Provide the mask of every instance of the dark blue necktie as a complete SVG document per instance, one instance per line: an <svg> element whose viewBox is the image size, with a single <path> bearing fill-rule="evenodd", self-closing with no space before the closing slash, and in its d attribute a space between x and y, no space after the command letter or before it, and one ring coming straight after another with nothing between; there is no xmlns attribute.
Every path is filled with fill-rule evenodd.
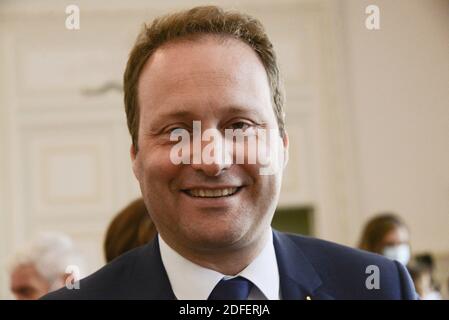
<svg viewBox="0 0 449 320"><path fill-rule="evenodd" d="M248 297L253 285L250 281L240 276L238 277L227 280L222 279L215 287L212 291L208 299L209 300L246 300Z"/></svg>

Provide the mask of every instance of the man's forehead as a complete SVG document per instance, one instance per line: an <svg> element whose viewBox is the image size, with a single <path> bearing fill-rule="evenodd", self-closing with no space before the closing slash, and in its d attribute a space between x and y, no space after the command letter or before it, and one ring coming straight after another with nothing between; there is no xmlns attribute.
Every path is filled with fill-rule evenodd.
<svg viewBox="0 0 449 320"><path fill-rule="evenodd" d="M174 89L177 93L182 94L183 88L188 93L198 88L205 89L212 86L233 89L238 88L248 90L260 91L261 82L269 91L268 79L263 65L259 64L256 58L251 62L252 58L244 59L241 56L238 62L226 55L218 59L212 57L204 52L198 51L199 52L185 56L176 57L180 52L173 53L173 57L164 57L158 60L154 60L146 65L139 79L139 95L148 91L148 90L157 88L157 91L166 90L172 93ZM199 60L194 57L197 53Z"/></svg>
<svg viewBox="0 0 449 320"><path fill-rule="evenodd" d="M151 78L152 74L158 74L158 81L162 80L171 81L182 81L192 79L200 79L210 75L219 81L230 81L253 75L255 71L261 71L265 72L262 63L253 49L243 42L232 38L224 43L212 37L208 37L200 41L179 41L171 42L158 48L150 57L146 63L141 75L141 80L147 78Z"/></svg>
<svg viewBox="0 0 449 320"><path fill-rule="evenodd" d="M192 86L196 88L202 88L206 89L207 87L216 86L228 87L237 86L241 86L243 82L247 79L248 75L241 73L231 73L224 68L209 68L198 69L194 69L187 73L186 70L181 70L174 68L162 78L157 79L159 88L172 90L176 87L176 92L181 93L183 89L191 90ZM145 87L145 81L142 86Z"/></svg>

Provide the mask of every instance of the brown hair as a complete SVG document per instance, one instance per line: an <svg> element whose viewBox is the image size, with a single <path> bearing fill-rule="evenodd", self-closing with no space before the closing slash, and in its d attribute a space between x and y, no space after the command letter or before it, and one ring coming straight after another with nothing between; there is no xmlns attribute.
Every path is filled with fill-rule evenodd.
<svg viewBox="0 0 449 320"><path fill-rule="evenodd" d="M387 233L397 228L406 227L405 223L397 215L390 213L382 213L369 220L365 226L363 230L361 239L359 245L360 249L369 251L379 253L377 248Z"/></svg>
<svg viewBox="0 0 449 320"><path fill-rule="evenodd" d="M124 253L132 249L145 244L154 238L157 232L155 227L150 218L142 198L138 198L132 202L117 214L111 222L107 230L104 242L104 250L106 261L109 262Z"/></svg>
<svg viewBox="0 0 449 320"><path fill-rule="evenodd" d="M273 108L276 116L281 136L284 136L284 94L278 66L274 49L261 23L256 19L248 15L230 11L226 11L216 6L200 6L188 10L166 15L155 19L150 26L144 25L130 54L124 75L124 100L128 126L132 139L133 146L138 150L139 111L138 100L138 81L143 68L146 62L155 51L164 44L170 41L198 37L205 34L209 34L221 36L228 36L242 41L250 46L261 59L267 74L272 95Z"/></svg>

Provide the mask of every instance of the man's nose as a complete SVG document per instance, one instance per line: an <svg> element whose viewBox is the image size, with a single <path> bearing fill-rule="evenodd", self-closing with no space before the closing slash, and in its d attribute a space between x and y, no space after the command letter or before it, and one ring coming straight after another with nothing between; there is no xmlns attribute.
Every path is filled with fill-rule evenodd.
<svg viewBox="0 0 449 320"><path fill-rule="evenodd" d="M232 166L232 146L222 138L218 138L211 141L202 141L199 148L194 148L193 153L193 158L191 162L191 165L194 170L201 171L208 176L218 176L224 171L228 169Z"/></svg>

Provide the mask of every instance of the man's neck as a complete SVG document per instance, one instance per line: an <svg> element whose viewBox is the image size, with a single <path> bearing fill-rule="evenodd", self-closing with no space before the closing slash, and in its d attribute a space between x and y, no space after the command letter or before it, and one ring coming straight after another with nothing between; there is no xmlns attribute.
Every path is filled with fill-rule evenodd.
<svg viewBox="0 0 449 320"><path fill-rule="evenodd" d="M176 242L171 242L170 239L162 236L164 241L175 251L186 259L202 267L216 271L222 274L231 276L236 275L246 268L260 253L266 244L269 237L268 232L271 232L271 227L270 230L262 232L261 236L245 246L234 246L230 248L215 250L201 250L203 251L191 250L183 246L179 246Z"/></svg>

